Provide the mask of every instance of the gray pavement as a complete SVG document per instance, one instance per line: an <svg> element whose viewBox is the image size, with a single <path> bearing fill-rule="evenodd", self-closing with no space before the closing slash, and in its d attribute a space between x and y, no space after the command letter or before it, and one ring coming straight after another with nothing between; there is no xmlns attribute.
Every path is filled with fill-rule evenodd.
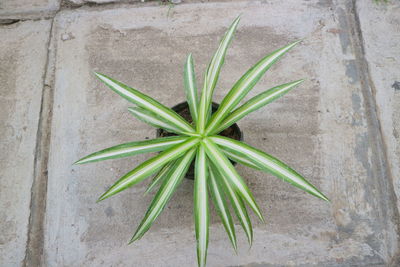
<svg viewBox="0 0 400 267"><path fill-rule="evenodd" d="M0 3L0 19L32 19L40 17L50 17L54 16L57 10L59 9L61 0L2 0Z"/></svg>
<svg viewBox="0 0 400 267"><path fill-rule="evenodd" d="M27 242L31 202L31 190L34 177L35 155L39 119L40 115L43 84L46 66L50 27L51 22L46 20L30 22L30 21L0 27L0 100L1 110L0 131L1 135L0 186L0 266L19 266L25 257L25 250Z"/></svg>
<svg viewBox="0 0 400 267"><path fill-rule="evenodd" d="M272 176L239 166L238 170L247 181L268 222L262 225L252 214L255 235L253 247L249 249L242 231L238 231L239 244L238 256L234 253L216 213L212 210L208 266L399 266L398 214L400 187L400 149L399 145L400 117L396 112L400 105L400 24L399 20L400 2L378 3L363 0L309 1L183 1L178 5L166 5L158 2L124 1L25 1L5 1L0 8L0 84L2 114L0 125L2 152L0 186L0 266L196 266L192 197L193 181L185 180L167 207L147 234L133 245L126 245L155 194L143 195L147 181L101 203L94 202L116 179L150 156L146 155L88 165L72 166L73 162L86 154L115 144L155 137L155 130L131 117L126 110L131 105L94 79L93 70L105 73L150 95L170 107L184 100L182 71L186 54L193 53L199 82L209 60L226 28L239 13L242 17L236 36L228 53L215 94L218 103L236 80L262 56L288 43L300 39L304 40L273 67L247 97L253 96L277 84L305 78L305 82L283 98L252 114L239 123L247 142L277 157L292 166L320 188L333 202L325 203L296 189Z"/></svg>

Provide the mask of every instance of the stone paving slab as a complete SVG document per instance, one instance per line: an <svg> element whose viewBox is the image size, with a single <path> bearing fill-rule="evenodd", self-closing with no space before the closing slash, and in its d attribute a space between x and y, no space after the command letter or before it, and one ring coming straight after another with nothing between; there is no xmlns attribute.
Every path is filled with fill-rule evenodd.
<svg viewBox="0 0 400 267"><path fill-rule="evenodd" d="M34 18L43 16L47 16L56 12L59 8L60 0L0 0L0 19L14 18L24 18L22 19Z"/></svg>
<svg viewBox="0 0 400 267"><path fill-rule="evenodd" d="M138 0L66 0L65 3L75 5L81 5L89 3L90 4L94 3L98 4L113 3L121 3L138 2L142 2L153 1L151 0L144 1Z"/></svg>
<svg viewBox="0 0 400 267"><path fill-rule="evenodd" d="M239 171L246 179L267 218L267 225L260 224L254 216L255 238L252 249L248 250L243 233L238 229L239 245L238 257L229 247L229 242L214 212L212 216L208 262L209 266L330 265L385 265L397 249L392 207L387 206L383 186L378 182L389 178L379 175L376 154L371 146L375 137L370 135L364 96L359 76L359 68L350 31L349 7L341 3L291 0L279 2L251 2L188 4L177 6L171 10L166 7L135 7L98 11L80 10L60 12L56 17L55 32L56 43L55 92L50 155L46 219L45 262L46 266L196 266L196 261L192 207L192 181L185 181L163 213L143 239L130 246L126 244L140 221L153 195L143 196L147 181L96 205L96 200L115 180L149 156L140 156L84 166L71 166L72 162L89 153L118 143L155 137L155 130L132 118L127 111L129 104L102 85L93 75L93 71L100 71L141 90L170 106L183 101L182 78L183 63L188 52L193 53L199 80L223 33L237 15L242 14L241 23L226 60L216 92L216 100L220 101L229 88L250 66L267 53L292 41L304 38L303 42L277 64L251 93L250 97L274 85L301 78L308 78L302 86L262 111L253 114L239 124L245 134L245 141L281 158L307 177L332 199L331 204L320 201L266 174L238 166Z"/></svg>
<svg viewBox="0 0 400 267"><path fill-rule="evenodd" d="M30 212L31 190L34 171L34 160L40 108L47 54L47 49L50 27L50 22L42 20L25 22L0 27L0 104L1 108L0 123L0 148L1 152L0 160L0 266L21 266L24 259L25 253Z"/></svg>
<svg viewBox="0 0 400 267"><path fill-rule="evenodd" d="M400 108L400 19L399 15L400 9L400 1L392 1L383 5L378 5L364 1L359 1L357 5L360 22L365 49L365 56L368 62L370 73L375 89L379 116L382 127L389 159L389 163L394 181L394 186L399 200L400 194L400 118L399 112ZM400 208L400 199L397 204Z"/></svg>

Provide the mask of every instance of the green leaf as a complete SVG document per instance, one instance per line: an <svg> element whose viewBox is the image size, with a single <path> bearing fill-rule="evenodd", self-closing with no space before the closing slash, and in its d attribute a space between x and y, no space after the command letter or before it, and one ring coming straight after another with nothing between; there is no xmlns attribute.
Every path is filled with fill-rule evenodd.
<svg viewBox="0 0 400 267"><path fill-rule="evenodd" d="M217 111L213 115L210 122L207 126L205 133L208 134L215 131L215 130L219 125L229 114L236 106L247 94L255 85L261 78L264 74L277 60L298 43L300 41L297 41L273 52L265 57L257 63L244 74L235 84L225 97L221 103Z"/></svg>
<svg viewBox="0 0 400 267"><path fill-rule="evenodd" d="M218 49L214 55L209 66L207 70L207 82L208 80L207 87L206 93L207 91L207 102L211 102L214 90L218 80L221 68L224 63L225 58L228 46L229 46L232 40L238 24L240 20L240 17L237 17L233 22L224 36L219 45Z"/></svg>
<svg viewBox="0 0 400 267"><path fill-rule="evenodd" d="M241 155L236 154L228 150L221 148L220 148L227 157L233 161L239 163L248 167L254 168L255 169L260 170L262 169L250 161L246 158Z"/></svg>
<svg viewBox="0 0 400 267"><path fill-rule="evenodd" d="M182 131L189 135L195 131L181 116L171 109L163 105L157 101L150 97L128 86L105 75L95 72L95 74L98 78L119 95L142 108L152 112L156 114Z"/></svg>
<svg viewBox="0 0 400 267"><path fill-rule="evenodd" d="M240 155L246 158L252 162L260 167L264 171L268 172L285 181L311 194L324 200L329 201L329 199L323 194L313 185L304 178L299 174L284 163L268 154L244 143L228 138L220 136L214 136L209 138L217 144L227 150L235 154Z"/></svg>
<svg viewBox="0 0 400 267"><path fill-rule="evenodd" d="M174 167L170 173L171 175L164 181L156 195L153 200L143 219L135 233L129 243L131 243L141 238L145 234L162 211L181 182L185 175L196 152L196 147L189 150L178 164L174 165Z"/></svg>
<svg viewBox="0 0 400 267"><path fill-rule="evenodd" d="M209 221L208 198L207 183L208 175L208 171L206 161L206 154L203 146L201 142L197 152L195 166L194 194L194 207L195 229L197 244L197 250L198 266L202 267L206 265L207 250L208 246L209 228Z"/></svg>
<svg viewBox="0 0 400 267"><path fill-rule="evenodd" d="M178 128L165 121L156 114L152 112L146 110L142 108L136 107L129 107L128 109L131 114L141 121L142 121L156 128L160 128L172 133L183 134L183 132Z"/></svg>
<svg viewBox="0 0 400 267"><path fill-rule="evenodd" d="M222 173L218 171L216 167L212 163L210 171L216 180L228 197L236 215L248 239L250 246L252 245L253 237L253 231L251 221L243 201L239 195L235 191L232 186L226 178Z"/></svg>
<svg viewBox="0 0 400 267"><path fill-rule="evenodd" d="M137 167L122 177L101 196L98 201L103 200L119 192L140 182L153 173L160 169L164 165L169 162L181 156L188 150L199 143L199 139L193 137L180 144L176 145L152 158L142 163Z"/></svg>
<svg viewBox="0 0 400 267"><path fill-rule="evenodd" d="M207 86L207 76L205 75L203 86L203 89L201 93L201 97L198 109L199 109L198 115L198 119L196 125L196 132L202 134L204 132L207 121L208 111L208 107L209 103L207 103L207 94L206 90Z"/></svg>
<svg viewBox="0 0 400 267"><path fill-rule="evenodd" d="M231 25L221 41L219 46L210 63L206 71L205 80L201 97L199 111L199 117L197 127L198 133L202 134L207 123L209 114L211 113L212 96L213 96L214 89L218 80L220 71L224 61L227 49L233 37L241 17L237 17Z"/></svg>
<svg viewBox="0 0 400 267"><path fill-rule="evenodd" d="M293 82L280 85L266 91L252 98L244 104L229 114L229 116L223 120L223 122L218 126L216 130L210 134L216 134L229 127L238 121L245 116L254 111L264 106L282 96L288 92L296 86L305 80L299 80Z"/></svg>
<svg viewBox="0 0 400 267"><path fill-rule="evenodd" d="M152 181L149 185L145 192L145 194L149 193L155 186L165 179L170 176L170 173L176 163L177 163L175 159L174 161L172 161L163 166L161 170L154 176Z"/></svg>
<svg viewBox="0 0 400 267"><path fill-rule="evenodd" d="M233 222L224 193L223 187L220 185L221 181L218 181L218 179L211 168L209 166L209 187L213 202L216 209L220 217L224 227L227 233L235 252L237 251L237 245L234 225Z"/></svg>
<svg viewBox="0 0 400 267"><path fill-rule="evenodd" d="M166 137L149 140L139 141L122 144L105 149L99 151L91 154L81 159L73 164L82 164L110 159L114 159L119 158L131 156L143 153L163 151L164 150L181 143L188 139L188 137L174 136Z"/></svg>
<svg viewBox="0 0 400 267"><path fill-rule="evenodd" d="M221 174L226 178L243 200L245 200L253 210L263 223L264 219L258 206L254 199L253 195L243 180L237 172L234 167L228 159L213 141L209 138L203 138L203 143L205 147L207 155L216 167Z"/></svg>
<svg viewBox="0 0 400 267"><path fill-rule="evenodd" d="M194 68L193 59L191 54L189 54L187 58L184 70L184 81L186 97L194 124L196 124L198 116L198 101L197 90L195 74Z"/></svg>

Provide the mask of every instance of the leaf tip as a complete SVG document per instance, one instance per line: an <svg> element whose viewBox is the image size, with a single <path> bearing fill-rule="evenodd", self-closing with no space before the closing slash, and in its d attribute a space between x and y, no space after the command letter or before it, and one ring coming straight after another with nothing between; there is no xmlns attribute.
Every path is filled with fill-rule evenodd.
<svg viewBox="0 0 400 267"><path fill-rule="evenodd" d="M287 89L290 90L294 88L305 81L305 79L300 79L289 83L288 85L287 83L288 87Z"/></svg>
<svg viewBox="0 0 400 267"><path fill-rule="evenodd" d="M96 202L97 203L98 203L104 200L110 196L108 193L110 191L105 192L103 195L100 196Z"/></svg>
<svg viewBox="0 0 400 267"><path fill-rule="evenodd" d="M262 214L260 219L263 224L267 224L266 223L264 216L262 216Z"/></svg>
<svg viewBox="0 0 400 267"><path fill-rule="evenodd" d="M142 237L137 233L139 232L136 232L131 239L128 244L131 244L136 241L140 239Z"/></svg>
<svg viewBox="0 0 400 267"><path fill-rule="evenodd" d="M94 71L93 70L94 75L99 78L103 76L104 75L98 72Z"/></svg>
<svg viewBox="0 0 400 267"><path fill-rule="evenodd" d="M312 194L313 195L327 202L331 203L331 202L328 197L326 197L323 193L316 189Z"/></svg>
<svg viewBox="0 0 400 267"><path fill-rule="evenodd" d="M298 40L292 43L294 44L292 45L296 45L304 40L304 38Z"/></svg>
<svg viewBox="0 0 400 267"><path fill-rule="evenodd" d="M331 200L324 195L322 193L323 198L322 199L329 203L331 203Z"/></svg>
<svg viewBox="0 0 400 267"><path fill-rule="evenodd" d="M249 237L248 236L249 249L251 249L253 242L253 236Z"/></svg>
<svg viewBox="0 0 400 267"><path fill-rule="evenodd" d="M84 159L80 159L71 164L74 165L78 165L82 164L82 160Z"/></svg>
<svg viewBox="0 0 400 267"><path fill-rule="evenodd" d="M283 48L283 51L286 51L283 53L285 53L289 50L291 49L302 41L302 39L295 41L289 44Z"/></svg>
<svg viewBox="0 0 400 267"><path fill-rule="evenodd" d="M91 160L90 154L89 156L86 156L74 162L72 165L79 165L91 162L90 160Z"/></svg>
<svg viewBox="0 0 400 267"><path fill-rule="evenodd" d="M305 81L307 79L303 78L305 79L300 79L296 81L296 85L301 83Z"/></svg>

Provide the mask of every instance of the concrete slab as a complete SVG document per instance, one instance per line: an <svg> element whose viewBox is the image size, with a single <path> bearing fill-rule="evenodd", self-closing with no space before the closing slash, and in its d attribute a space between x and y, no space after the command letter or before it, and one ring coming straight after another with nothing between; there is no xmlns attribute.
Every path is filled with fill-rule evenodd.
<svg viewBox="0 0 400 267"><path fill-rule="evenodd" d="M70 166L74 161L90 152L119 143L155 137L155 130L131 118L126 109L130 105L98 82L91 72L100 71L141 90L170 106L183 101L182 68L187 53L193 52L199 82L206 66L226 28L238 14L242 14L241 24L226 60L216 92L216 100L220 101L231 85L253 64L265 54L292 41L304 38L303 42L273 68L251 93L250 97L274 85L301 78L308 79L302 86L264 110L253 114L239 124L244 131L245 141L284 160L306 176L331 198L332 204L325 203L293 188L271 176L242 167L237 168L248 182L266 216L267 224L262 226L254 217L255 239L252 249L248 250L243 233L239 229L239 256L229 249L229 242L214 212L212 216L208 262L209 266L344 265L385 265L396 250L396 237L391 208L387 204L383 186L377 182L389 179L379 174L378 156L371 147L376 136L370 134L365 101L359 76L360 71L351 36L351 15L347 6L331 2L290 0L278 2L261 1L178 5L171 10L166 7L136 7L97 11L82 10L61 12L57 15L55 31L57 58L55 68L55 93L50 156L46 222L45 265L127 266L196 266L192 204L192 181L185 181L159 219L142 240L130 246L126 244L150 203L152 195L143 196L147 181L99 204L95 204L96 199L117 179L149 156L141 156L84 166Z"/></svg>
<svg viewBox="0 0 400 267"><path fill-rule="evenodd" d="M0 27L0 104L1 108L0 123L0 147L2 152L0 158L0 266L21 266L25 256L30 211L31 189L33 179L35 150L42 93L50 26L50 21L31 21Z"/></svg>
<svg viewBox="0 0 400 267"><path fill-rule="evenodd" d="M4 19L13 18L20 19L18 18L24 19L41 17L45 17L55 13L59 9L60 0L2 0L0 3L0 19Z"/></svg>
<svg viewBox="0 0 400 267"><path fill-rule="evenodd" d="M73 5L83 5L88 3L91 4L95 3L96 4L116 3L120 3L139 2L147 2L150 0L144 1L146 0L141 1L143 0L64 0L65 5L66 4Z"/></svg>
<svg viewBox="0 0 400 267"><path fill-rule="evenodd" d="M400 73L399 69L400 63L400 19L398 15L400 11L400 1L393 1L379 5L365 1L359 1L357 4L365 50L365 56L367 60L373 85L375 90L379 116L386 144L387 151L395 189L397 194L398 206L400 207L400 117L399 112L400 109Z"/></svg>

